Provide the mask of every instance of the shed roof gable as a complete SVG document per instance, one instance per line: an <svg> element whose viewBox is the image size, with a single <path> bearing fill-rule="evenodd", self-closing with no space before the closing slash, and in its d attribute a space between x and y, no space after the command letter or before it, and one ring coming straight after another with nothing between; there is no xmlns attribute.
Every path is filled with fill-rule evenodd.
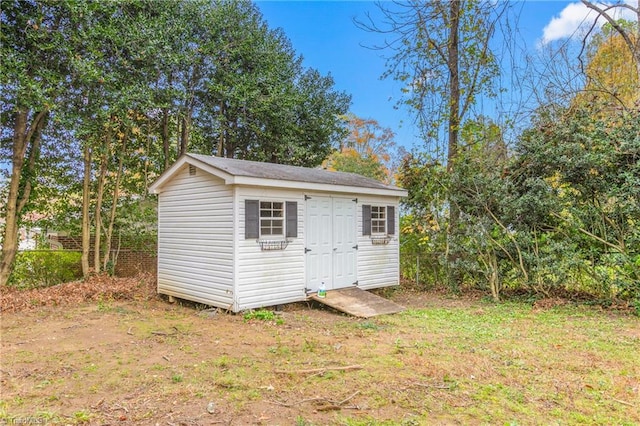
<svg viewBox="0 0 640 426"><path fill-rule="evenodd" d="M294 166L234 159L187 153L177 160L175 164L165 171L150 187L150 193L160 193L163 185L186 163L193 165L207 172L224 179L227 184L249 185L274 187L295 188L310 190L323 190L328 191L366 193L397 196L407 196L406 190L371 179L357 174Z"/></svg>

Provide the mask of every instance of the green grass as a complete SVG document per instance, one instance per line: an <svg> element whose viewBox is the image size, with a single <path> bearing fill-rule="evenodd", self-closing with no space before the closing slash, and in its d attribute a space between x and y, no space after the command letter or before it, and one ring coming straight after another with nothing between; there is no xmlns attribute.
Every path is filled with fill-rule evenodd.
<svg viewBox="0 0 640 426"><path fill-rule="evenodd" d="M243 316L246 321L254 320L269 321L275 320L276 314L272 311L260 309L261 310L251 310L246 312Z"/></svg>

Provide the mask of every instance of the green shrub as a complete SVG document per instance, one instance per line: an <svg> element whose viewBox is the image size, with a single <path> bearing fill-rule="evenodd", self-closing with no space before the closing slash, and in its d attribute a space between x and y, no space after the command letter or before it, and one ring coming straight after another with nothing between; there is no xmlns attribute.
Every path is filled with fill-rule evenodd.
<svg viewBox="0 0 640 426"><path fill-rule="evenodd" d="M81 265L81 253L75 251L49 250L34 250L32 251L22 251L17 254L13 271L9 279L8 285L22 290L47 287L66 282L72 281L82 276Z"/></svg>

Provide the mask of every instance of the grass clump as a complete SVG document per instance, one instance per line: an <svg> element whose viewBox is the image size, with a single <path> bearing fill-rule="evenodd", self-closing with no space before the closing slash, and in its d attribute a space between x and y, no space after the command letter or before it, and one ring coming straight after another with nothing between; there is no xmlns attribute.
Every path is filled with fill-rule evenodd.
<svg viewBox="0 0 640 426"><path fill-rule="evenodd" d="M277 316L275 312L269 310L263 309L257 310L251 310L244 313L243 317L246 322L254 320L268 322L274 322L279 325L283 324L284 320L281 317Z"/></svg>

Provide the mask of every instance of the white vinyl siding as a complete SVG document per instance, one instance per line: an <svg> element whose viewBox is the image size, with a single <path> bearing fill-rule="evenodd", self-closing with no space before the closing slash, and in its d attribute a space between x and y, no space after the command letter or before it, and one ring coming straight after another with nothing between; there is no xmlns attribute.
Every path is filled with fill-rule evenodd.
<svg viewBox="0 0 640 426"><path fill-rule="evenodd" d="M164 186L159 196L158 222L158 292L164 294L219 307L230 308L233 304L233 190L221 180L197 168L195 175L190 175L187 165Z"/></svg>
<svg viewBox="0 0 640 426"><path fill-rule="evenodd" d="M269 306L305 300L304 227L304 198L300 191L294 191L248 187L236 187L236 206L238 210L236 251L237 255L235 267L236 285L236 303L233 310L239 311L265 306ZM261 250L260 243L254 239L245 239L245 200L256 200L281 203L283 207L288 200L297 202L298 218L296 238L289 237L285 239L289 242L286 248L279 250ZM270 237L262 235L262 240ZM273 238L283 239L282 235Z"/></svg>
<svg viewBox="0 0 640 426"><path fill-rule="evenodd" d="M190 169L196 173L190 175L189 164L183 164L156 189L159 194L158 222L158 292L196 302L237 311L307 300L310 272L305 246L310 235L306 222L310 200L304 201L306 196L332 200L331 221L317 229L332 236L333 270L350 272L348 281L335 274L335 289L356 284L365 290L399 284L398 197L379 194L344 193L337 187L336 192L306 191L302 189L268 187L225 183L224 176L196 167ZM363 234L362 205L387 208L372 218L377 227L371 236ZM257 226L250 239L245 234L245 208L248 202L255 217L248 222ZM354 222L355 214L355 234L348 241L338 238L349 234L347 224ZM259 235L260 207L263 212L260 230L268 227L273 235ZM340 253L346 253L353 259L339 263ZM381 241L381 236L387 244L373 244L372 240ZM386 228L391 223L396 224L393 232ZM386 216L391 213L395 220L390 222ZM286 247L279 245L286 240ZM380 232L383 226L386 232Z"/></svg>
<svg viewBox="0 0 640 426"><path fill-rule="evenodd" d="M359 206L363 205L382 206L394 206L395 222L395 231L385 229L387 234L391 234L387 244L373 244L371 236L362 234L362 208L358 207L358 280L360 288L369 289L397 285L399 284L399 235L397 227L399 223L398 214L398 197L383 197L365 196L358 199ZM384 225L380 224L386 227L386 210ZM374 237L377 232L373 231Z"/></svg>

